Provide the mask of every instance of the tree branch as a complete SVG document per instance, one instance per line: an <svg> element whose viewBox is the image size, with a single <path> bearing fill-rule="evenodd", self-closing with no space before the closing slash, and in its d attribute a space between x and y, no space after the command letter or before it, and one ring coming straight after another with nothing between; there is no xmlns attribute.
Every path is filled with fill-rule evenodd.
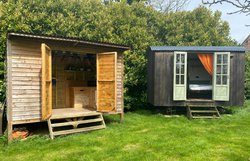
<svg viewBox="0 0 250 161"><path fill-rule="evenodd" d="M236 7L238 9L235 11L230 12L227 14L230 14L243 13L247 15L247 16L250 15L250 0L210 0L212 1L208 0L202 0L202 2L203 4L211 6L212 5L216 4L220 4L227 3L232 5Z"/></svg>
<svg viewBox="0 0 250 161"><path fill-rule="evenodd" d="M190 0L149 0L148 2L155 8L160 11L168 13L166 12L176 12L182 10L185 6L186 5L188 4Z"/></svg>

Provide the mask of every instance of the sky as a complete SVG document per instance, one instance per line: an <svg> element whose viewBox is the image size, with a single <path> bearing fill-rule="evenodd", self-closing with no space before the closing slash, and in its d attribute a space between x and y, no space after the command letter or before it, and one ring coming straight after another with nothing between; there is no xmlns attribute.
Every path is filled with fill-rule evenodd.
<svg viewBox="0 0 250 161"><path fill-rule="evenodd" d="M246 27L247 22L249 26L250 22L250 15L248 16L247 16L244 14L235 14L231 15L227 14L227 13L238 10L237 9L237 8L229 4L225 4L221 5L222 4L215 4L217 5L212 5L210 8L214 11L218 10L222 12L222 19L227 21L229 23L231 31L230 32L231 37L236 40L240 43L242 43L250 33L250 27ZM202 5L202 0L190 0L189 4L186 6L186 10L191 10L199 6L200 5ZM208 7L210 6L206 5L204 6Z"/></svg>

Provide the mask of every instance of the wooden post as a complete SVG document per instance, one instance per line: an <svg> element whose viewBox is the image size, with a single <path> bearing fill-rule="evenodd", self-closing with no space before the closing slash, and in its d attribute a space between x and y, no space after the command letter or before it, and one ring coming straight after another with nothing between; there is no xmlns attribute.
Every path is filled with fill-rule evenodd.
<svg viewBox="0 0 250 161"><path fill-rule="evenodd" d="M12 59L11 46L11 42L8 38L7 40L7 72L7 85L6 89L7 109L7 127L8 143L9 143L13 140L12 133L13 129L12 118Z"/></svg>
<svg viewBox="0 0 250 161"><path fill-rule="evenodd" d="M123 123L124 121L124 112L121 112L120 115L120 123Z"/></svg>
<svg viewBox="0 0 250 161"><path fill-rule="evenodd" d="M187 111L187 115L190 120L192 117L190 106L186 106Z"/></svg>
<svg viewBox="0 0 250 161"><path fill-rule="evenodd" d="M50 137L52 139L54 139L53 131L51 123L51 120L49 118L47 121Z"/></svg>
<svg viewBox="0 0 250 161"><path fill-rule="evenodd" d="M2 128L3 124L3 111L5 111L1 109L1 106L0 108L0 136L4 135L3 134Z"/></svg>
<svg viewBox="0 0 250 161"><path fill-rule="evenodd" d="M7 129L8 141L8 145L13 139L12 135L13 127L12 123L8 120Z"/></svg>

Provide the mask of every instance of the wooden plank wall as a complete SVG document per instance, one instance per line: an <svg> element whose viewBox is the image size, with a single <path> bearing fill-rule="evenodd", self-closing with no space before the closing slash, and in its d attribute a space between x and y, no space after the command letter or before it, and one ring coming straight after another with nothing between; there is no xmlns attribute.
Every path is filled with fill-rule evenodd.
<svg viewBox="0 0 250 161"><path fill-rule="evenodd" d="M46 45L43 43L41 45L42 69L42 75L41 80L42 88L41 92L42 98L41 97L42 103L41 101L42 106L41 110L42 116L42 120L47 120L52 114L52 52L50 48Z"/></svg>
<svg viewBox="0 0 250 161"><path fill-rule="evenodd" d="M12 66L7 66L11 72L11 80L7 81L9 82L11 81L12 87L11 94L12 92L12 119L14 123L22 120L26 120L41 119L41 61L41 48L40 44L30 43L29 44L18 41L12 41L11 46L11 53L9 53L11 56L11 60Z"/></svg>
<svg viewBox="0 0 250 161"><path fill-rule="evenodd" d="M53 87L53 108L67 108L72 107L70 104L70 87L76 87L87 86L87 81L91 79L88 77L91 77L95 74L95 72L77 71L77 73L66 71L64 70L70 65L76 65L77 60L74 58L70 57L66 57L58 56L58 55L53 57L53 78L56 79L56 83ZM76 76L76 80L71 80L75 78Z"/></svg>
<svg viewBox="0 0 250 161"><path fill-rule="evenodd" d="M115 74L117 64L115 64L116 57L117 57L116 53L111 52L109 53L104 53L98 54L97 61L97 106L99 111L106 112L112 112L116 111L116 84L116 72Z"/></svg>
<svg viewBox="0 0 250 161"><path fill-rule="evenodd" d="M118 53L117 56L117 63L116 68L117 66L116 72L117 70L116 77L116 84L117 82L116 89L117 87L116 92L116 112L120 113L123 112L123 105L124 107L123 102L123 76L124 70L123 59L123 55L122 53Z"/></svg>
<svg viewBox="0 0 250 161"><path fill-rule="evenodd" d="M225 103L225 104L222 102L218 102L219 105L235 106L242 106L244 102L244 88L245 70L245 54L239 53L231 53L230 58L231 56L230 67L230 97L229 95L230 101Z"/></svg>
<svg viewBox="0 0 250 161"><path fill-rule="evenodd" d="M65 71L64 71L66 64L67 59L60 59L60 57L56 57L54 60L54 61L56 68L55 70L56 86L54 87L56 91L54 92L56 95L54 97L55 106L52 108L65 108L66 106L66 87L68 84L65 79Z"/></svg>
<svg viewBox="0 0 250 161"><path fill-rule="evenodd" d="M155 65L155 58L154 60L155 53L151 51L148 54L148 59L147 57L148 62L147 67L147 98L149 103L153 104L154 102L154 79L155 77L154 78L155 71L154 73Z"/></svg>
<svg viewBox="0 0 250 161"><path fill-rule="evenodd" d="M52 108L55 108L56 106L56 100L55 102L56 98L56 93L57 95L56 90L56 85L53 84L53 81L52 84ZM56 63L56 59L53 55L52 58L52 79L55 79L56 77L56 72L57 68Z"/></svg>
<svg viewBox="0 0 250 161"><path fill-rule="evenodd" d="M155 71L154 80L154 105L157 106L170 106L174 104L173 101L173 63L174 53L172 52L156 52L155 55L155 66L154 73Z"/></svg>

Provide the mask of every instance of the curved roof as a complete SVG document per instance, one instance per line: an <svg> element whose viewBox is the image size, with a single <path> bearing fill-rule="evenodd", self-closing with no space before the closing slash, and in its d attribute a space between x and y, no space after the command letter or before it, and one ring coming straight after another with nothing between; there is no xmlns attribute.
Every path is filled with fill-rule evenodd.
<svg viewBox="0 0 250 161"><path fill-rule="evenodd" d="M247 50L243 47L235 46L150 46L150 49L153 51L178 51L195 52L244 52Z"/></svg>

